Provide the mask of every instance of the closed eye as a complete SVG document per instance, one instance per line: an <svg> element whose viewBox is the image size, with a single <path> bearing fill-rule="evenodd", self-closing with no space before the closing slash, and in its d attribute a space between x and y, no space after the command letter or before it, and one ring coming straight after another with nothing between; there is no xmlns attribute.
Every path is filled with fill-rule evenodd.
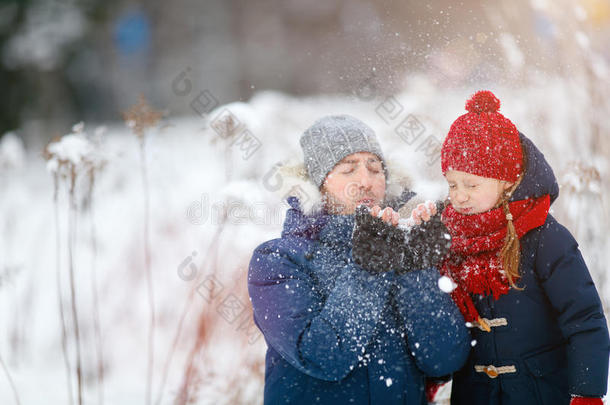
<svg viewBox="0 0 610 405"><path fill-rule="evenodd" d="M380 161L376 160L369 160L367 163L367 169L371 172L376 174L380 173L382 169L382 165Z"/></svg>

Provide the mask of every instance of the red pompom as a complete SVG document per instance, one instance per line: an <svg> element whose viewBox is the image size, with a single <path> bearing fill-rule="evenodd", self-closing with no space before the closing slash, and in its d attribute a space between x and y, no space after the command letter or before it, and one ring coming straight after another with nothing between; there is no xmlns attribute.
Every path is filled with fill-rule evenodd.
<svg viewBox="0 0 610 405"><path fill-rule="evenodd" d="M465 106L466 110L472 113L481 113L486 112L495 113L499 111L500 105L500 101L492 92L487 90L477 92L467 101Z"/></svg>

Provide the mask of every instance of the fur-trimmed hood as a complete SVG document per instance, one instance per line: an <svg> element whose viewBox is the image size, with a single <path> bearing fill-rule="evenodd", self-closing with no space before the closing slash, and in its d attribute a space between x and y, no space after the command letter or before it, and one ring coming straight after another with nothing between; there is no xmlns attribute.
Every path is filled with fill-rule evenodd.
<svg viewBox="0 0 610 405"><path fill-rule="evenodd" d="M309 178L306 168L302 161L293 159L277 163L272 173L275 177L274 186L267 188L276 194L280 200L287 201L287 197L296 197L303 213L307 215L313 215L320 212L322 208L322 193ZM387 176L385 206L389 206L396 210L400 210L401 216L409 216L411 209L421 200L416 197L416 193L411 190L412 179L405 169L395 162L386 161ZM264 182L270 183L268 179L263 179Z"/></svg>
<svg viewBox="0 0 610 405"><path fill-rule="evenodd" d="M559 194L559 187L556 178L550 165L547 161L542 152L536 147L532 141L520 132L520 138L523 148L526 166L524 175L522 180L511 197L511 201L516 201L531 198L537 198L547 194L550 195L551 203L555 201Z"/></svg>

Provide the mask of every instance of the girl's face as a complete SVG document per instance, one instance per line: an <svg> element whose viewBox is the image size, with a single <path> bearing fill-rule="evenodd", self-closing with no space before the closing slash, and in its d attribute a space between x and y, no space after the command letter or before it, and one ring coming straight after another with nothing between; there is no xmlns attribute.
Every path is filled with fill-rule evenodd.
<svg viewBox="0 0 610 405"><path fill-rule="evenodd" d="M445 175L449 188L449 198L455 210L459 213L467 215L482 213L492 209L497 206L504 191L512 187L514 183L475 175L460 171L448 170Z"/></svg>
<svg viewBox="0 0 610 405"><path fill-rule="evenodd" d="M381 160L374 154L367 152L359 152L347 156L337 164L327 176L321 188L326 200L327 207L332 213L345 215L354 213L356 207L361 204L371 207L375 205L380 205L385 196L386 187L384 170Z"/></svg>

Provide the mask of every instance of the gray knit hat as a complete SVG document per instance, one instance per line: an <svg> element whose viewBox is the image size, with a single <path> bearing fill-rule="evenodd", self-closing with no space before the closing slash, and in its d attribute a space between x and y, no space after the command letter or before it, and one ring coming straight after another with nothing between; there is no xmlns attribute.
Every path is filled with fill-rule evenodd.
<svg viewBox="0 0 610 405"><path fill-rule="evenodd" d="M320 119L304 132L300 139L300 144L303 151L305 164L311 180L316 184L318 188L322 185L326 177L336 164L350 154L361 152L369 152L378 156L381 160L385 171L385 161L374 131L367 125L361 121L349 115L338 115L324 117Z"/></svg>

